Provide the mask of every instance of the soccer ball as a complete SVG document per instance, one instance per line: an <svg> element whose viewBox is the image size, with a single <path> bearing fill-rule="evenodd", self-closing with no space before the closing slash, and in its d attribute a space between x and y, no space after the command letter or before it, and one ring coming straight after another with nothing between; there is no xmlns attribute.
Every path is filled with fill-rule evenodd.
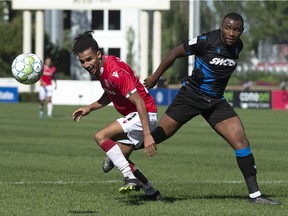
<svg viewBox="0 0 288 216"><path fill-rule="evenodd" d="M41 59L36 55L32 53L25 53L18 55L14 60L12 64L12 73L15 79L19 82L23 84L33 84L37 82L41 77L43 73L43 63Z"/></svg>

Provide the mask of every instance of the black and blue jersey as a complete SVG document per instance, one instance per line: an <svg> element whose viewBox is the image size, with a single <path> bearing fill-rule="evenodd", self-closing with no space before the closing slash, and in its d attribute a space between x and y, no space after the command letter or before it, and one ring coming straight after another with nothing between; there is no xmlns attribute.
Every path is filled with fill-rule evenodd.
<svg viewBox="0 0 288 216"><path fill-rule="evenodd" d="M219 98L223 97L223 94L226 87L229 79L231 75L236 68L240 52L243 48L243 42L239 39L234 46L227 46L221 38L221 30L219 29L204 34L199 36L184 43L184 47L186 51L187 55L195 55L195 59L194 68L191 76L185 77L184 81L188 83L192 88L195 88L213 97Z"/></svg>

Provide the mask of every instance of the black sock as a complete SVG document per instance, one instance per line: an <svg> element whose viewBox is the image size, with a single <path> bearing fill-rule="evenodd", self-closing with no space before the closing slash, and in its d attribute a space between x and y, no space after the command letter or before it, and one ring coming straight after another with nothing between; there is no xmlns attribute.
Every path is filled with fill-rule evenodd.
<svg viewBox="0 0 288 216"><path fill-rule="evenodd" d="M256 177L256 172L257 174L254 158L252 153L247 156L243 157L235 157L237 158L237 162L240 169L241 170L245 180L248 190L250 194L255 192L259 191L259 189Z"/></svg>
<svg viewBox="0 0 288 216"><path fill-rule="evenodd" d="M155 144L158 144L167 139L167 137L162 127L158 126L151 132L151 134L155 142ZM144 141L139 148L137 149L141 149L144 148Z"/></svg>
<svg viewBox="0 0 288 216"><path fill-rule="evenodd" d="M139 180L140 180L141 183L145 185L148 183L148 180L144 175L136 166L132 161L128 159L129 165L135 177Z"/></svg>
<svg viewBox="0 0 288 216"><path fill-rule="evenodd" d="M162 127L158 126L151 132L151 134L156 144L158 144L167 139L167 137Z"/></svg>

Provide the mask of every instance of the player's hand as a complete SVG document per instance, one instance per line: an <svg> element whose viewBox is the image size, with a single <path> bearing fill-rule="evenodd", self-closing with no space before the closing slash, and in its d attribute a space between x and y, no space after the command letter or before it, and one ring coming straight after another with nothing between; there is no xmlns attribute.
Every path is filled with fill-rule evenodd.
<svg viewBox="0 0 288 216"><path fill-rule="evenodd" d="M144 80L143 85L148 89L152 88L157 84L157 80L154 79L152 75L150 76L145 79Z"/></svg>
<svg viewBox="0 0 288 216"><path fill-rule="evenodd" d="M90 112L91 111L90 108L86 107L81 107L83 108L80 108L73 112L72 115L73 120L79 122L82 117L88 115Z"/></svg>
<svg viewBox="0 0 288 216"><path fill-rule="evenodd" d="M153 138L151 135L146 135L148 136L144 137L144 143L145 153L146 153L148 157L154 157L152 156L157 154L157 148Z"/></svg>

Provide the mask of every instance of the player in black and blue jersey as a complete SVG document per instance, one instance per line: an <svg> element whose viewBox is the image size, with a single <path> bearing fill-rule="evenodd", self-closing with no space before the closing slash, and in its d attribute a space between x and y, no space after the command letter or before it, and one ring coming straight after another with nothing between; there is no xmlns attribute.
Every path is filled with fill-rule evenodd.
<svg viewBox="0 0 288 216"><path fill-rule="evenodd" d="M268 198L261 194L258 185L256 177L256 168L254 158L240 118L226 100L223 95L229 79L236 67L239 55L243 47L243 44L240 38L244 29L244 22L242 16L236 13L229 13L223 19L220 29L215 30L199 36L182 44L177 46L167 53L154 74L144 80L144 86L149 89L156 85L157 81L161 76L173 63L177 58L191 55L195 55L195 62L193 71L191 76L186 76L183 81L183 85L174 99L160 120L157 127L152 133L155 143L159 143L170 137L187 122L198 115L202 115L214 130L228 142L234 150L238 165L243 175L249 191L249 202L274 205L281 203ZM145 150L148 156L152 156L158 152L154 144L149 146L145 146Z"/></svg>

